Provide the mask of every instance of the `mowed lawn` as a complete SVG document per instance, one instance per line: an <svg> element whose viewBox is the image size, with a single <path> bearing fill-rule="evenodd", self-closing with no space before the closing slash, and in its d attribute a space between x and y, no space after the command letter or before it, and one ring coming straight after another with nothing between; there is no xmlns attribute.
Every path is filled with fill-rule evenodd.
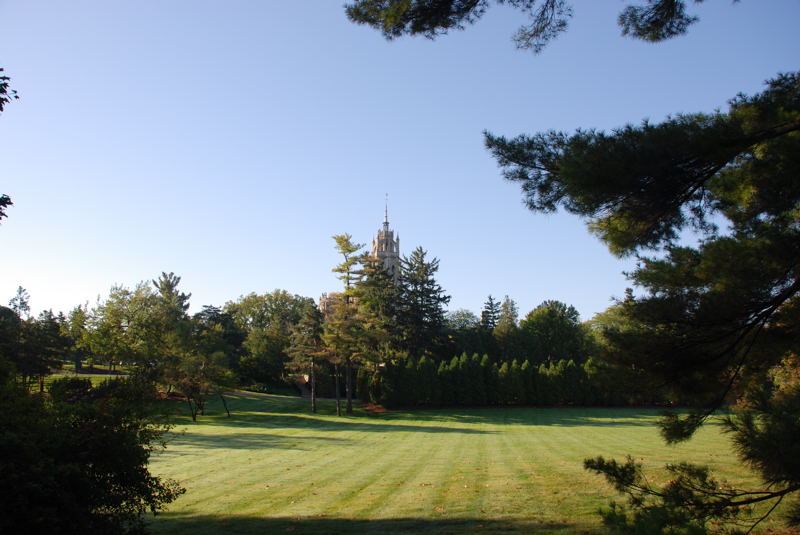
<svg viewBox="0 0 800 535"><path fill-rule="evenodd" d="M312 415L307 402L298 398L237 395L229 401L233 416L228 419L219 403L213 403L196 424L187 417L178 417L167 449L152 457L152 472L179 480L188 491L151 523L156 534L387 533L600 533L600 523L596 510L618 496L601 478L582 469L583 458L600 455L622 458L628 453L658 473L665 463L684 460L710 465L731 482L754 482L738 465L718 424L707 425L689 444L664 446L655 426L659 411L642 409L526 408L400 411L368 416L361 408L351 417L335 417L333 403L323 401L320 412Z"/></svg>

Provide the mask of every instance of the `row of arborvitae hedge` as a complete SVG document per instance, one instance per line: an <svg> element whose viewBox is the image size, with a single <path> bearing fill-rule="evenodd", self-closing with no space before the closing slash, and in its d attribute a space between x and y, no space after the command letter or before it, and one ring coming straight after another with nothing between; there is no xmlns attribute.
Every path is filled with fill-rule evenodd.
<svg viewBox="0 0 800 535"><path fill-rule="evenodd" d="M536 366L526 360L521 363L516 360L499 365L486 356L463 354L449 361L436 362L427 357L415 360L389 362L381 366L360 368L357 375L356 394L362 400L380 404L388 408L404 407L475 406L518 405L553 406L557 405L606 406L657 404L663 403L663 397L656 393L642 393L627 389L612 377L595 367L590 360L582 365L562 360Z"/></svg>

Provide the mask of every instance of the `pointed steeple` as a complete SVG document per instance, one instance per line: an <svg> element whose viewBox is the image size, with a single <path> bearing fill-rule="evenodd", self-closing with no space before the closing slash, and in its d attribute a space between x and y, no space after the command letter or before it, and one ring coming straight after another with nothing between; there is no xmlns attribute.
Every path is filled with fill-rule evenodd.
<svg viewBox="0 0 800 535"><path fill-rule="evenodd" d="M395 239L394 231L390 230L388 218L388 194L385 195L385 205L383 227L372 241L370 256L374 259L378 260L383 264L384 268L396 278L398 276L400 267L399 242L399 238Z"/></svg>
<svg viewBox="0 0 800 535"><path fill-rule="evenodd" d="M385 231L389 231L388 212L388 194L389 193L385 194L385 212L383 225Z"/></svg>

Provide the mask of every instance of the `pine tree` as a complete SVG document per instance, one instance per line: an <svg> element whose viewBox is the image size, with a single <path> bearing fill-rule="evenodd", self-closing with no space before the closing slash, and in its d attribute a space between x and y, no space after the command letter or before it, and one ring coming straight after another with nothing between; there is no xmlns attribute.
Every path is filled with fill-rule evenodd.
<svg viewBox="0 0 800 535"><path fill-rule="evenodd" d="M743 489L720 493L704 486L709 481L683 474L690 501L669 506L697 510L696 504L714 504L702 521L717 520L738 512L736 504L758 494L757 502L775 504L800 491L800 475L791 460L800 457L800 422L785 419L787 407L800 405L800 389L785 396L763 375L788 352L796 352L800 317L800 230L798 226L800 129L800 73L787 73L768 81L763 93L736 96L725 111L676 115L659 122L624 126L609 133L584 129L574 133L548 132L508 139L487 135L486 144L504 168L506 178L520 182L528 208L546 213L561 208L586 219L590 228L614 254L638 256L638 266L629 276L640 292L617 306L628 324L622 329L610 328L605 334L610 349L605 352L624 378L631 369L639 370L638 385L653 392L663 387L693 409L683 414L673 413L662 420L661 430L668 443L689 439L712 414L732 398L742 397L743 407L726 424L743 462L755 468L763 480L762 489ZM608 464L595 464L616 486L634 491L635 503L644 503L635 488ZM759 446L763 439L782 448L781 461ZM699 234L690 241L680 239L690 229ZM690 494L698 488L708 489L699 495Z"/></svg>
<svg viewBox="0 0 800 535"><path fill-rule="evenodd" d="M325 354L322 338L323 331L322 322L323 318L317 307L312 303L306 307L300 320L294 327L290 336L291 344L288 352L292 360L290 364L295 370L308 371L311 394L311 411L316 413L317 407L316 399L317 395L316 382L317 361Z"/></svg>
<svg viewBox="0 0 800 535"><path fill-rule="evenodd" d="M364 327L358 315L357 296L356 288L362 275L356 267L362 258L358 253L363 246L352 242L352 238L349 234L333 235L337 251L343 256L343 262L332 269L344 283L344 292L335 296L332 305L332 313L326 318L323 338L329 349L329 354L334 364L337 402L337 413L340 413L338 383L339 375L338 371L339 363L344 364L346 401L346 414L352 414L353 385L353 364L362 357L364 349Z"/></svg>
<svg viewBox="0 0 800 535"><path fill-rule="evenodd" d="M421 35L433 39L455 29L460 30L478 21L492 3L486 0L354 0L344 5L347 15L352 22L368 25L380 31L386 39L393 39L405 35ZM686 14L686 0L648 0L644 6L629 5L622 10L617 19L623 35L650 42L663 41L685 33L699 18ZM496 0L495 5L508 4L522 12L528 20L513 34L513 40L517 48L539 53L553 40L568 28L573 11L570 3L565 0L516 0L512 1Z"/></svg>
<svg viewBox="0 0 800 535"><path fill-rule="evenodd" d="M398 314L398 326L401 331L403 345L411 355L419 357L426 351L436 348L441 342L444 325L444 306L451 300L434 278L440 264L437 259L426 261L426 252L418 246L409 257L404 257L401 262L401 271L399 279L400 295Z"/></svg>
<svg viewBox="0 0 800 535"><path fill-rule="evenodd" d="M397 325L398 308L400 299L399 290L393 276L385 270L382 264L364 256L362 262L362 277L355 289L354 293L358 307L358 315L363 326L362 353L367 361L378 362L383 354L398 348L399 342L399 335Z"/></svg>
<svg viewBox="0 0 800 535"><path fill-rule="evenodd" d="M492 296L489 295L480 316L480 324L484 329L493 330L497 326L500 313L500 303L494 300Z"/></svg>

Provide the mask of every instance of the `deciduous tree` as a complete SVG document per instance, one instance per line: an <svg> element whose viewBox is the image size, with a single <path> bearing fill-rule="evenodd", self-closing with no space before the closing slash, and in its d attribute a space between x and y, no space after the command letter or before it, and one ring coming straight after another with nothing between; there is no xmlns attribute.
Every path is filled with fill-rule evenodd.
<svg viewBox="0 0 800 535"><path fill-rule="evenodd" d="M0 357L0 427L3 431L0 435L0 471L4 480L0 492L5 509L0 518L0 533L58 533L67 535L93 533L141 534L144 528L143 513L160 511L185 491L176 482L155 476L148 471L149 456L159 446L163 433L169 428L154 422L151 408L156 394L152 384L138 377L115 380L93 388L84 381L60 389L57 381L49 397L32 395L14 383L8 363Z"/></svg>

